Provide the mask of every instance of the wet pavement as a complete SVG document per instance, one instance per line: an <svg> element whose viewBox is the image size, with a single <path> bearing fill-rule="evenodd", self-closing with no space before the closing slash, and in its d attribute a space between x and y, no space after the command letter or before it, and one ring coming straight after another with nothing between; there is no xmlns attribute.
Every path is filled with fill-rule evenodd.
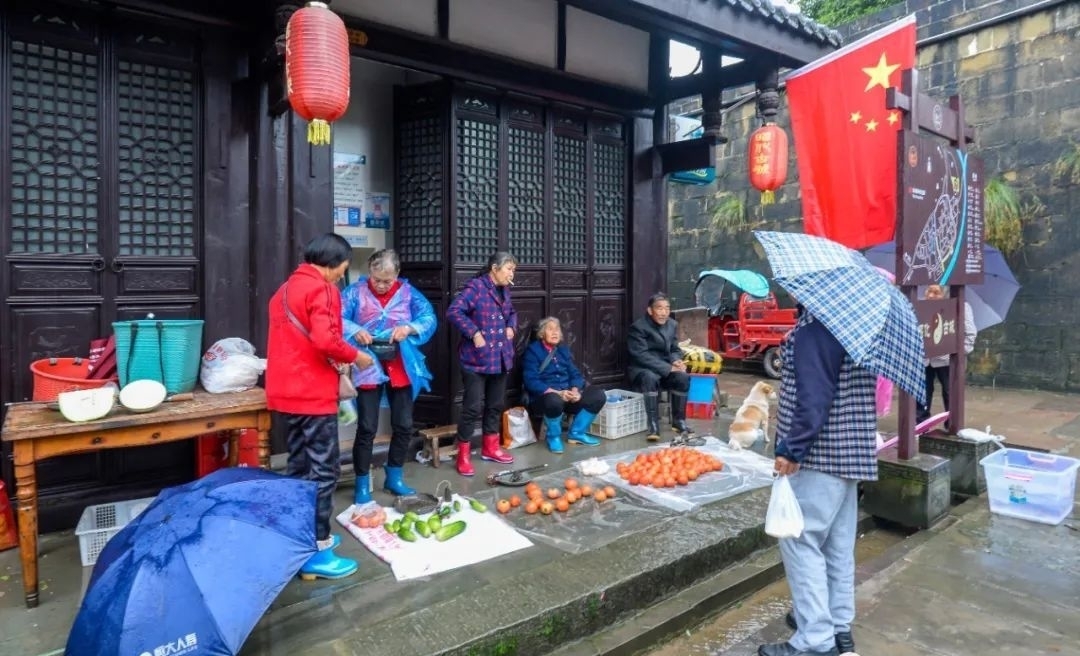
<svg viewBox="0 0 1080 656"><path fill-rule="evenodd" d="M258 626L242 653L246 654L356 653L367 656L447 653L508 656L547 653L560 644L616 623L712 574L723 572L769 544L761 529L768 490L757 490L686 513L675 513L622 530L602 548L572 554L540 541L524 551L422 580L398 583L387 567L347 534L340 552L361 562L359 574L339 582L290 583ZM973 580L956 590L973 595L992 594L1002 598L985 607L1018 613L1043 589L1053 594L1056 571L1061 595L1076 581L1077 533L1065 528L1042 540L1043 528L1022 521L985 517L985 528L977 526L978 511L954 520L959 536L930 551L935 560ZM0 553L0 655L60 654L91 569L80 567L77 541L70 531L42 536L41 545L42 605L34 610L24 609L17 549ZM1004 434L1010 442L1080 457L1080 396L973 387L968 398L968 425ZM980 615L977 597L945 596L929 613L918 600L948 593L899 576L895 601L913 605L890 612L883 603L889 596L860 588L860 611L866 619L882 616L866 633L864 654L947 653L992 653L980 648L970 652L899 650L884 647L891 640L931 645L935 628L955 615L958 625ZM646 444L640 435L605 442L595 450L575 447L556 457L538 445L514 451L521 467L546 462L557 471L587 457L641 448ZM409 464L407 481L423 489L433 489L442 479L450 480L458 493L470 495L486 490L483 475L498 468L484 462L474 480L461 479L447 463L438 469ZM994 563L1024 571L1014 560L1026 552L1037 562L1031 574L1042 585L1010 594L1007 581L975 568ZM714 422L695 422L698 428L723 434L735 408L758 376L722 373L719 386L731 395L730 407ZM352 493L351 482L343 484L334 507L346 508ZM1043 605L1048 612L1072 608L1055 597ZM1014 630L1019 636L1033 630L1021 619ZM1013 627L1003 615L995 620L1001 632ZM1039 628L1039 637L1072 635ZM985 508L985 499L976 499L962 507ZM968 636L966 630L948 629L948 636ZM939 534L940 527L904 542ZM922 551L902 554L899 566ZM1045 546L1073 554L1042 553ZM385 503L390 499L377 491L376 497ZM893 428L885 419L882 430Z"/></svg>

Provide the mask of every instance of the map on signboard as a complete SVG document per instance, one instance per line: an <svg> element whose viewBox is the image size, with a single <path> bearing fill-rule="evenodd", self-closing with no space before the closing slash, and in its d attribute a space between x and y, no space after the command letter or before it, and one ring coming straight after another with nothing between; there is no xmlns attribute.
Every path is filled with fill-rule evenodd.
<svg viewBox="0 0 1080 656"><path fill-rule="evenodd" d="M902 193L900 202L901 222L898 269L898 283L903 285L952 284L977 284L982 282L984 229L982 192L984 184L981 160L938 139L907 131L901 140L900 161Z"/></svg>

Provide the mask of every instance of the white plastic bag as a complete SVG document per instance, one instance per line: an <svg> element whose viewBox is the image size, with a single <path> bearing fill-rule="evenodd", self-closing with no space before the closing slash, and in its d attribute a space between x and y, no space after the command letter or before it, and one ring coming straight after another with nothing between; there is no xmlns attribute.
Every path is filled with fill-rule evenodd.
<svg viewBox="0 0 1080 656"><path fill-rule="evenodd" d="M338 424L345 426L355 424L358 420L358 413L357 404L355 399L344 399L339 401L338 412Z"/></svg>
<svg viewBox="0 0 1080 656"><path fill-rule="evenodd" d="M240 338L227 338L218 341L204 354L200 369L200 382L206 391L212 393L221 393L242 391L256 386L259 377L266 369L266 360L256 357L254 346Z"/></svg>
<svg viewBox="0 0 1080 656"><path fill-rule="evenodd" d="M527 410L523 407L519 406L506 410L503 415L503 424L502 447L508 449L522 447L537 441Z"/></svg>
<svg viewBox="0 0 1080 656"><path fill-rule="evenodd" d="M765 533L776 538L798 538L804 530L804 521L800 506L787 476L778 476L774 481L769 504L765 521Z"/></svg>

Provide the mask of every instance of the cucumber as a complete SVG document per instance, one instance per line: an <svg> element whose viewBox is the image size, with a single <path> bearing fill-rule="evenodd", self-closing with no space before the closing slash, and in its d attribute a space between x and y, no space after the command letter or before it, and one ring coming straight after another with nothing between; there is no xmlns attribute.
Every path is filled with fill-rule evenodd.
<svg viewBox="0 0 1080 656"><path fill-rule="evenodd" d="M470 506L475 512L483 513L487 511L487 507L475 499L469 499Z"/></svg>
<svg viewBox="0 0 1080 656"><path fill-rule="evenodd" d="M406 526L404 526L397 532L397 536L402 540L408 542L417 542L417 535Z"/></svg>
<svg viewBox="0 0 1080 656"><path fill-rule="evenodd" d="M453 510L448 506L443 506L438 512L438 516L441 518L447 518L452 514Z"/></svg>
<svg viewBox="0 0 1080 656"><path fill-rule="evenodd" d="M387 532L392 534L397 532L394 529L393 524L389 522L388 522L384 524L384 528Z"/></svg>
<svg viewBox="0 0 1080 656"><path fill-rule="evenodd" d="M442 526L442 521L440 517L436 515L432 515L427 522L428 528L433 532L438 531Z"/></svg>
<svg viewBox="0 0 1080 656"><path fill-rule="evenodd" d="M429 527L427 523L422 520L417 520L414 524L415 530L418 535L423 538L428 538L432 535L432 531Z"/></svg>
<svg viewBox="0 0 1080 656"><path fill-rule="evenodd" d="M460 512L462 507L462 506L459 500L454 500L453 505L453 511L456 512Z"/></svg>
<svg viewBox="0 0 1080 656"><path fill-rule="evenodd" d="M401 519L395 519L391 525L391 532L396 533L401 529L402 523Z"/></svg>
<svg viewBox="0 0 1080 656"><path fill-rule="evenodd" d="M443 526L437 531L434 534L437 541L442 542L446 541L462 533L466 527L466 522L459 520L450 523Z"/></svg>
<svg viewBox="0 0 1080 656"><path fill-rule="evenodd" d="M408 522L413 522L419 519L419 515L412 511L407 511L403 517L403 521Z"/></svg>

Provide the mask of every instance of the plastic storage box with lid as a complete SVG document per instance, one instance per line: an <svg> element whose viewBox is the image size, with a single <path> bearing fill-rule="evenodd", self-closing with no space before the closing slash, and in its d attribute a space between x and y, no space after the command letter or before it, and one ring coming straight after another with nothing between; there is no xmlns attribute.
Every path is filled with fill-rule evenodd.
<svg viewBox="0 0 1080 656"><path fill-rule="evenodd" d="M150 505L154 497L89 506L84 509L76 528L75 533L79 540L81 561L83 566L90 566L95 564L101 552L110 539L120 531Z"/></svg>
<svg viewBox="0 0 1080 656"><path fill-rule="evenodd" d="M643 394L616 389L606 391L607 400L605 405L592 423L588 432L593 435L607 439L616 439L644 431L646 427L646 419Z"/></svg>
<svg viewBox="0 0 1080 656"><path fill-rule="evenodd" d="M1054 525L1061 523L1073 511L1077 476L1080 460L1064 456L1016 449L1004 448L987 455L980 462L984 469L991 512L998 514Z"/></svg>

